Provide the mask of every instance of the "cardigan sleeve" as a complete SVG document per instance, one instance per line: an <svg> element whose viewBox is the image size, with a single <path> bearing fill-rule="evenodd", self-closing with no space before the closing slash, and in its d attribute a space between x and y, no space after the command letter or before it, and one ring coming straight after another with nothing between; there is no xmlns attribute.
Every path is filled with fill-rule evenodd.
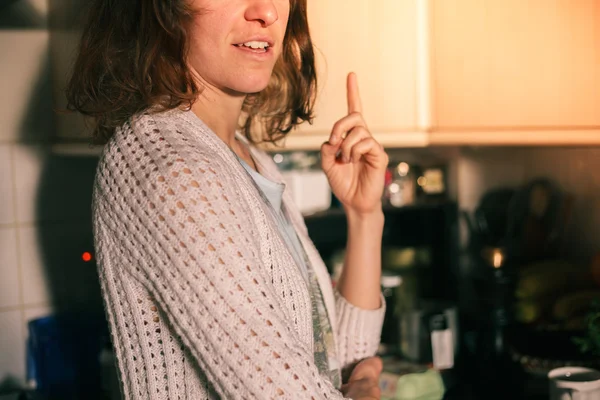
<svg viewBox="0 0 600 400"><path fill-rule="evenodd" d="M341 362L345 369L349 368L362 359L373 356L377 353L380 341L381 333L386 307L385 300L381 294L381 305L378 309L372 310L368 310L357 307L347 301L337 289L334 291L338 331L338 346Z"/></svg>
<svg viewBox="0 0 600 400"><path fill-rule="evenodd" d="M143 285L156 300L159 307L221 397L227 399L284 397L288 398L343 399L343 395L325 378L319 374L311 349L301 341L293 327L294 321L283 308L271 282L267 280L261 260L251 220L239 203L237 189L220 181L211 161L201 155L183 155L174 150L157 152L130 142L106 151L98 170L94 201L95 233L99 264L105 260L116 260L112 266ZM351 307L344 307L343 320L353 320Z"/></svg>

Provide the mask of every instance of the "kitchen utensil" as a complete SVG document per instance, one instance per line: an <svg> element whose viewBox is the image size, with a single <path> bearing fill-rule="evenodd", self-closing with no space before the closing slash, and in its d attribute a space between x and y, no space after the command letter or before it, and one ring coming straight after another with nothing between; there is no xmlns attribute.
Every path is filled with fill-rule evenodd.
<svg viewBox="0 0 600 400"><path fill-rule="evenodd" d="M555 369L549 372L548 376L549 380L550 400L595 400L600 399L600 371L588 368L580 367L565 367Z"/></svg>
<svg viewBox="0 0 600 400"><path fill-rule="evenodd" d="M408 360L421 363L433 362L432 345L432 333L437 325L431 323L441 315L445 316L446 326L452 334L453 346L452 352L456 355L458 351L458 316L456 307L449 303L438 301L422 301L412 310L408 310L403 313L401 317L400 338L400 347L402 355Z"/></svg>

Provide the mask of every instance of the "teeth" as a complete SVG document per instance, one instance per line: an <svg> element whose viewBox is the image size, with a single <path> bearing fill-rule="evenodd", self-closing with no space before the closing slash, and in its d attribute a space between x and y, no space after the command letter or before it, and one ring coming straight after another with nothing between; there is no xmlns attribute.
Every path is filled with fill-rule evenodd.
<svg viewBox="0 0 600 400"><path fill-rule="evenodd" d="M254 49L265 49L269 47L268 43L266 42L252 41L241 44L246 47L248 47Z"/></svg>

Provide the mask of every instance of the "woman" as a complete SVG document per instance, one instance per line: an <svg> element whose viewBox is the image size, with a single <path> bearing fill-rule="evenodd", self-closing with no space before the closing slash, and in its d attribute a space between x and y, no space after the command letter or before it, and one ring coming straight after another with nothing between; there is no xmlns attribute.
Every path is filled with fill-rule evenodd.
<svg viewBox="0 0 600 400"><path fill-rule="evenodd" d="M381 236L384 223L380 200L387 157L381 146L372 138L363 119L355 75L348 76L348 115L338 120L322 150L322 165L333 191L344 206L348 220L347 260L337 288L332 290L326 268L308 236L305 225L271 159L251 144L259 139L250 132L264 132L260 140L276 140L298 124L311 119L316 82L313 51L307 24L306 0L133 0L123 1L97 0L93 4L68 90L71 108L96 119L96 138L107 141L97 170L93 208L96 252L106 307L125 399L290 398L338 399L346 396L357 399L378 398L377 378L381 370L381 360L372 357L377 349L384 311L379 285ZM341 371L350 376L342 384Z"/></svg>

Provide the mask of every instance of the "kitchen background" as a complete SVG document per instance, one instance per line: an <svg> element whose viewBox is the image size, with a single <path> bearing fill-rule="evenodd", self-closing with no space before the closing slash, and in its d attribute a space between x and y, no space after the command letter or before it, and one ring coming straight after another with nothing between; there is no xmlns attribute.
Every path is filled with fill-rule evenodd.
<svg viewBox="0 0 600 400"><path fill-rule="evenodd" d="M323 85L316 123L289 137L288 150L316 149L334 121L344 114L344 76L350 69L358 72L367 116L371 129L388 149L398 148L400 156L420 156L442 160L448 167L448 197L458 203L459 209L473 211L487 190L499 187L518 187L537 177L548 177L574 199L572 214L565 231L564 257L585 264L600 248L600 6L597 0L390 0L386 1L348 0L309 1L311 24L319 53L320 78ZM0 391L26 382L27 321L66 309L101 310L93 260L86 261L86 252L94 253L89 238L89 204L97 149L87 145L84 127L80 119L54 112L65 105L60 95L77 31L73 29L76 2L65 0L0 0L0 234ZM328 22L335 19L360 23L363 29L349 30ZM460 244L467 245L467 228L461 224Z"/></svg>

